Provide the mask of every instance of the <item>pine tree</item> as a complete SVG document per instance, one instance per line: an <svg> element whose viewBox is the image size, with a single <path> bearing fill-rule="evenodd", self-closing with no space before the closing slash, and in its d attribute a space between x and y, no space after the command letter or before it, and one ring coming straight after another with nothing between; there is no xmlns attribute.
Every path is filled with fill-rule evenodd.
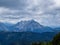
<svg viewBox="0 0 60 45"><path fill-rule="evenodd" d="M60 33L58 34L54 37L54 38L52 42L53 42L53 45L60 45Z"/></svg>

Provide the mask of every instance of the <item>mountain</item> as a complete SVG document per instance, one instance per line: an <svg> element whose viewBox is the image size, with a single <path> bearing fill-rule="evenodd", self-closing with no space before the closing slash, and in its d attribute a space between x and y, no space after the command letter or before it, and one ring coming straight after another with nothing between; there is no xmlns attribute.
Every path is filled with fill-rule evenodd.
<svg viewBox="0 0 60 45"><path fill-rule="evenodd" d="M23 21L16 23L18 24L12 25L5 23L0 23L0 31L4 31L2 32L0 32L0 44L3 45L31 45L32 42L38 42L51 41L56 34L57 34L57 29L56 31L49 27L48 26L44 26L33 20L28 20L30 21ZM6 32L4 32L5 30ZM8 31L9 32L7 32L7 31Z"/></svg>
<svg viewBox="0 0 60 45"><path fill-rule="evenodd" d="M7 28L8 27L15 25L14 24L6 22L2 24L4 24Z"/></svg>
<svg viewBox="0 0 60 45"><path fill-rule="evenodd" d="M17 32L40 32L38 33L45 32L53 32L53 29L49 27L44 26L33 20L28 20L30 21L24 21L18 22L18 23L14 25L9 23L0 23L0 31L4 31Z"/></svg>
<svg viewBox="0 0 60 45"><path fill-rule="evenodd" d="M4 23L0 22L0 31L7 31L8 29L5 25Z"/></svg>
<svg viewBox="0 0 60 45"><path fill-rule="evenodd" d="M47 26L44 26L34 20L30 20L28 21L21 21L15 24L8 23L4 23L0 22L0 31L4 31L15 32L34 32L38 33L47 32L60 32L60 27L56 28L52 28Z"/></svg>
<svg viewBox="0 0 60 45"><path fill-rule="evenodd" d="M55 32L60 32L60 27L56 27L58 28L54 28Z"/></svg>
<svg viewBox="0 0 60 45"><path fill-rule="evenodd" d="M44 27L46 26L41 25L37 22L33 20L28 20L30 21L24 21L18 22L18 23L14 25L12 30L19 32L53 32L53 29L49 27Z"/></svg>

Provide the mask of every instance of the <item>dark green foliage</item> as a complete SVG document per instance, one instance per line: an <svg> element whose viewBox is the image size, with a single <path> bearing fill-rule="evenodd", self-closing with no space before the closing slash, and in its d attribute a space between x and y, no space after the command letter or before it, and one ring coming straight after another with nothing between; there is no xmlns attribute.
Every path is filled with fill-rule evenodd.
<svg viewBox="0 0 60 45"><path fill-rule="evenodd" d="M34 42L36 43L32 43L32 45L41 45L41 43L39 42Z"/></svg>
<svg viewBox="0 0 60 45"><path fill-rule="evenodd" d="M41 43L34 42L36 43L32 43L32 45L52 45L52 43L50 42L39 42Z"/></svg>
<svg viewBox="0 0 60 45"><path fill-rule="evenodd" d="M10 43L10 45L21 45L20 42L16 42L18 41Z"/></svg>
<svg viewBox="0 0 60 45"><path fill-rule="evenodd" d="M54 38L52 42L53 42L53 45L60 45L60 33L58 34L54 37Z"/></svg>

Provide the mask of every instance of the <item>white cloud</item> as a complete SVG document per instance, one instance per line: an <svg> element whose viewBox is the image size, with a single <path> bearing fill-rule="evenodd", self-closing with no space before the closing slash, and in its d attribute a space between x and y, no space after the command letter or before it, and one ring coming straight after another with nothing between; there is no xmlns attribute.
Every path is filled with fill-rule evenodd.
<svg viewBox="0 0 60 45"><path fill-rule="evenodd" d="M2 14L11 13L15 13L19 11L17 10L13 10L8 8L2 7L0 7L0 15Z"/></svg>
<svg viewBox="0 0 60 45"><path fill-rule="evenodd" d="M60 0L54 0L55 4L55 5L60 7Z"/></svg>
<svg viewBox="0 0 60 45"><path fill-rule="evenodd" d="M2 21L2 22L11 22L11 23L15 23L22 20L30 20L30 19L33 19L39 22L40 24L43 24L43 25L48 25L48 26L56 26L56 25L59 25L60 22L60 17L59 17L60 15L55 13L60 13L58 11L56 12L56 10L54 10L60 6L60 3L59 3L60 2L59 0L54 0L52 1L52 0L28 0L26 1L26 6L24 5L25 7L23 7L23 5L20 4L18 7L21 7L22 8L23 7L23 9L18 9L19 10L11 9L11 8L0 7L0 21ZM55 14L58 16L55 16ZM23 4L23 3L22 4ZM22 7L21 7L22 6Z"/></svg>

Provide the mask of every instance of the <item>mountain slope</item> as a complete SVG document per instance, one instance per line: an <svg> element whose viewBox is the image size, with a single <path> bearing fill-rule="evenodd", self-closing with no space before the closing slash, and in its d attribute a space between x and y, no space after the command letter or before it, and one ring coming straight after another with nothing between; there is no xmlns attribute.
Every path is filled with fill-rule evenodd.
<svg viewBox="0 0 60 45"><path fill-rule="evenodd" d="M0 22L0 31L8 31L8 29L5 25L5 24Z"/></svg>
<svg viewBox="0 0 60 45"><path fill-rule="evenodd" d="M58 28L54 28L55 32L60 32L60 27L56 27Z"/></svg>

